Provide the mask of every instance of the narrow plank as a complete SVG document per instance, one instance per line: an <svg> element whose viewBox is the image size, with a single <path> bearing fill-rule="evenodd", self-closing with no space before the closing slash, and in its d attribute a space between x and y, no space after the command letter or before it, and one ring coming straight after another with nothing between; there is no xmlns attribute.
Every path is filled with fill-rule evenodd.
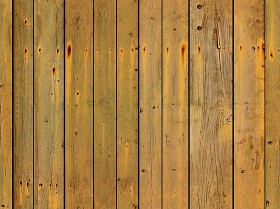
<svg viewBox="0 0 280 209"><path fill-rule="evenodd" d="M94 1L94 208L116 208L116 203L116 154L116 1L112 0L106 1Z"/></svg>
<svg viewBox="0 0 280 209"><path fill-rule="evenodd" d="M92 129L93 125L93 41L93 2L90 0L82 0L78 1L72 0L66 0L66 30L65 34L66 48L66 53L65 92L65 138L65 148L66 152L65 159L65 194L66 197L65 208L93 208L93 133Z"/></svg>
<svg viewBox="0 0 280 209"><path fill-rule="evenodd" d="M215 208L232 209L232 122L232 28L232 10L233 6L231 0L219 1L215 0L203 1L195 0L191 1L190 28L190 102L190 178L190 204L191 208L200 208L211 209Z"/></svg>
<svg viewBox="0 0 280 209"><path fill-rule="evenodd" d="M117 19L118 23L117 34L117 49L118 51L117 60L117 127L117 198L118 208L138 208L138 1L123 0L118 1L117 10L118 14Z"/></svg>
<svg viewBox="0 0 280 209"><path fill-rule="evenodd" d="M22 0L14 3L14 10L13 14L14 22L13 28L14 34L14 69L13 73L14 79L14 94L13 99L14 109L13 113L14 117L14 180L13 178L14 186L14 208L33 208L33 188L34 184L33 177L33 104L33 1Z"/></svg>
<svg viewBox="0 0 280 209"><path fill-rule="evenodd" d="M163 146L163 208L186 208L188 204L188 5L186 1L182 0L163 0L163 74Z"/></svg>
<svg viewBox="0 0 280 209"><path fill-rule="evenodd" d="M35 160L34 164L35 168L34 179L34 208L64 208L64 56L63 52L64 44L64 0L51 1L34 1L34 75L34 135L35 139L34 150Z"/></svg>
<svg viewBox="0 0 280 209"><path fill-rule="evenodd" d="M259 209L264 208L264 49L264 0L235 0L234 5L234 17L235 21L234 28L234 58L234 88L235 95L234 108L234 115L235 119L234 126L235 127L234 134L235 159L234 168L234 188L235 208L250 208Z"/></svg>
<svg viewBox="0 0 280 209"><path fill-rule="evenodd" d="M280 16L280 1L267 0L266 3L265 32L266 56L265 69L266 67L265 76L266 80L265 85L265 94L266 98L265 115L266 113L265 122L266 145L265 166L265 173L266 177L265 181L266 193L266 207L270 209L276 209L280 208L280 169L279 171L280 163L280 149L279 151L280 141L279 125L280 115L279 106L280 90L279 86L280 80L280 73L279 69L280 63L280 38L279 40L280 28L279 22Z"/></svg>
<svg viewBox="0 0 280 209"><path fill-rule="evenodd" d="M161 0L142 0L140 3L140 18L139 16L140 26L139 30L140 35L139 40L140 46L139 50L140 55L139 66L139 103L140 107L139 111L140 115L140 122L139 126L140 136L139 140L140 162L140 193L139 200L140 208L161 208L162 206L161 202L162 178L161 166L162 160L161 156L162 146L162 123L161 119L162 105L162 90L161 86L162 72L161 50L162 46L161 38L161 22L162 24L161 13L162 7Z"/></svg>
<svg viewBox="0 0 280 209"><path fill-rule="evenodd" d="M0 42L1 46L0 51L0 114L0 160L1 164L0 169L0 205L3 208L12 208L12 1L6 0L2 0L0 3L1 10L0 17L0 31L1 37Z"/></svg>

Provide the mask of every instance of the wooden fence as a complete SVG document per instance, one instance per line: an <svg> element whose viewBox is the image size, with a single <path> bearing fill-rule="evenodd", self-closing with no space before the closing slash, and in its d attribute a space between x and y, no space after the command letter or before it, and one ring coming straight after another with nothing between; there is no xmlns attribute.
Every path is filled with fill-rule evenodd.
<svg viewBox="0 0 280 209"><path fill-rule="evenodd" d="M0 208L35 209L112 209L147 208L160 209L280 209L280 204L280 99L280 1L270 0L35 0L0 0Z"/></svg>

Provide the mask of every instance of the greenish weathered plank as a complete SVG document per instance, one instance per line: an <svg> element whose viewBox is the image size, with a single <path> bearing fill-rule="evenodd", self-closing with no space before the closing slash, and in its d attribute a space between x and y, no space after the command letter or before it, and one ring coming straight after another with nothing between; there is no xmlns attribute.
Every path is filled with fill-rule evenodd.
<svg viewBox="0 0 280 209"><path fill-rule="evenodd" d="M118 8L117 53L118 51L117 60L117 116L118 114L117 123L117 180L117 198L118 208L138 208L138 71L138 5L137 1L123 0L118 2L117 8Z"/></svg>
<svg viewBox="0 0 280 209"><path fill-rule="evenodd" d="M193 0L190 5L190 24L190 90L190 176L190 208L217 209L215 208L232 209L232 166L232 122L232 73L233 69L232 62L232 14L233 6L231 0L220 1L214 0L205 1Z"/></svg>
<svg viewBox="0 0 280 209"><path fill-rule="evenodd" d="M93 1L89 0L68 0L66 3L66 35L65 39L66 47L66 51L65 94L65 147L66 151L65 160L65 179L65 208L73 209L80 208L93 208L93 123L93 35Z"/></svg>
<svg viewBox="0 0 280 209"><path fill-rule="evenodd" d="M235 0L234 5L234 58L234 99L235 97L234 106L234 154L234 192L235 208L245 208L264 209L264 61L265 57L264 50L264 0Z"/></svg>
<svg viewBox="0 0 280 209"><path fill-rule="evenodd" d="M161 36L161 11L162 7L161 0L156 0L152 1L148 0L142 0L140 3L140 18L139 16L140 26L139 30L140 35L139 39L140 45L139 51L140 55L139 66L139 103L140 107L139 111L140 115L139 122L140 127L139 129L140 133L139 144L140 166L139 177L140 179L139 208L161 208L162 192L162 169L161 165L162 161L161 153L162 143L162 127L161 123L162 103L162 91L161 87L162 71L161 48L162 47Z"/></svg>
<svg viewBox="0 0 280 209"><path fill-rule="evenodd" d="M265 28L265 43L266 47L265 76L266 80L265 84L266 100L266 105L265 109L266 115L265 119L266 147L266 153L265 160L266 158L265 177L266 175L265 183L266 181L265 188L266 193L265 196L265 204L268 209L276 209L280 208L280 169L279 171L280 163L280 131L279 127L280 113L279 109L280 105L279 101L280 95L280 90L279 86L280 80L280 73L279 69L280 63L280 26L279 22L280 18L280 2L272 0L266 0L265 23L266 23Z"/></svg>
<svg viewBox="0 0 280 209"><path fill-rule="evenodd" d="M0 3L1 12L0 15L0 32L1 36L0 43L1 47L0 48L0 163L1 161L0 170L0 205L3 208L12 208L12 1L6 0L2 0Z"/></svg>
<svg viewBox="0 0 280 209"><path fill-rule="evenodd" d="M39 208L60 209L64 208L64 1L62 0L50 1L34 1L34 79L34 123L35 127L34 134L35 139L34 143L34 164L35 168L34 175L34 207Z"/></svg>
<svg viewBox="0 0 280 209"><path fill-rule="evenodd" d="M112 0L106 1L94 1L94 207L99 209L116 208L116 147L116 1Z"/></svg>
<svg viewBox="0 0 280 209"><path fill-rule="evenodd" d="M14 9L13 13L14 23L13 27L14 41L14 47L13 51L14 57L14 69L13 73L14 79L14 93L13 97L14 111L13 113L14 119L14 177L13 181L14 185L14 208L27 208L25 209L33 208L33 1L23 0L14 2Z"/></svg>
<svg viewBox="0 0 280 209"><path fill-rule="evenodd" d="M163 0L163 71L163 136L163 208L186 208L188 204L188 55L188 4L183 0Z"/></svg>

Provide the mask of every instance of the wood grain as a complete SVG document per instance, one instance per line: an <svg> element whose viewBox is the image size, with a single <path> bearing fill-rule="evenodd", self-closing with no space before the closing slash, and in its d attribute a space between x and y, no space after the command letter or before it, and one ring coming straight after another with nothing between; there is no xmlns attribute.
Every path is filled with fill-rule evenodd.
<svg viewBox="0 0 280 209"><path fill-rule="evenodd" d="M280 63L280 42L279 38L280 30L279 24L280 14L280 2L278 1L267 0L266 2L265 19L266 27L265 34L265 40L266 48L265 52L266 56L265 67L266 67L265 74L266 81L265 84L265 93L266 97L265 100L266 104L265 109L265 126L266 142L265 149L266 147L265 164L265 183L266 181L265 188L266 194L265 204L268 209L276 209L280 208L280 169L279 171L280 163L280 153L279 149L280 143L279 123L280 117L279 105L280 91L279 85L280 79L280 73L279 69Z"/></svg>
<svg viewBox="0 0 280 209"><path fill-rule="evenodd" d="M186 208L188 204L188 55L188 4L182 0L163 0L163 47L163 104L163 160L163 208L169 209L172 208Z"/></svg>
<svg viewBox="0 0 280 209"><path fill-rule="evenodd" d="M235 95L234 108L234 115L235 119L234 126L234 144L235 150L234 175L234 190L235 208L245 208L264 209L264 53L265 49L264 42L264 0L235 0L234 17L235 21L234 28L234 88Z"/></svg>
<svg viewBox="0 0 280 209"><path fill-rule="evenodd" d="M198 208L211 209L215 208L232 209L232 115L232 13L232 0L218 1L214 0L206 1L199 1L195 0L191 1L190 28L190 106L190 180L190 208Z"/></svg>
<svg viewBox="0 0 280 209"><path fill-rule="evenodd" d="M92 129L93 125L93 12L93 2L90 0L82 0L78 1L72 0L67 0L65 5L66 19L65 43L66 43L65 55L66 59L65 86L65 170L65 208L93 208L93 133Z"/></svg>
<svg viewBox="0 0 280 209"><path fill-rule="evenodd" d="M35 127L34 134L35 139L34 152L35 163L34 180L34 208L40 208L59 209L64 207L64 56L63 52L64 44L64 0L42 1L34 1L34 80L34 123Z"/></svg>
<svg viewBox="0 0 280 209"><path fill-rule="evenodd" d="M116 1L112 0L106 1L94 1L94 208L102 209L105 208L116 208L116 157Z"/></svg>
<svg viewBox="0 0 280 209"><path fill-rule="evenodd" d="M118 14L117 19L118 23L117 34L117 96L117 208L138 208L138 50L138 1L123 0L118 2L117 9Z"/></svg>
<svg viewBox="0 0 280 209"><path fill-rule="evenodd" d="M14 80L14 90L13 97L14 111L13 113L14 121L14 177L13 181L14 185L14 208L33 208L33 188L34 184L33 177L33 101L33 1L22 0L14 4L13 16L14 20L13 30L14 36L14 50L13 48L14 66L13 74Z"/></svg>
<svg viewBox="0 0 280 209"><path fill-rule="evenodd" d="M12 1L6 0L2 0L0 3L1 12L0 15L0 32L1 36L0 43L1 44L0 51L0 160L1 164L0 169L0 205L3 208L12 208Z"/></svg>
<svg viewBox="0 0 280 209"><path fill-rule="evenodd" d="M140 35L139 39L140 47L140 57L139 63L140 67L139 76L139 98L140 110L139 108L140 117L139 121L140 141L139 147L140 151L140 172L140 191L139 195L140 208L161 208L162 185L162 174L161 170L162 158L162 113L162 90L161 86L162 72L161 47L162 49L161 34L161 22L162 24L161 13L162 7L161 0L156 0L152 1L148 0L142 0L140 3L140 26L139 30Z"/></svg>

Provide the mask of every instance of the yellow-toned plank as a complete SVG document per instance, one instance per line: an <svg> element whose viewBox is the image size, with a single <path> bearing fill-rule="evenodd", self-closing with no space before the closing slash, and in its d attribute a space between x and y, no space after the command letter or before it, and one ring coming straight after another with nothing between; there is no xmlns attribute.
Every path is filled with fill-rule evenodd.
<svg viewBox="0 0 280 209"><path fill-rule="evenodd" d="M186 208L188 204L188 44L188 5L186 1L182 0L163 0L163 74L163 156L163 208L169 209L172 208Z"/></svg>
<svg viewBox="0 0 280 209"><path fill-rule="evenodd" d="M59 209L64 208L64 0L41 1L34 1L34 80L34 122L35 128L34 133L35 141L34 154L35 158L34 189L34 208L40 208Z"/></svg>
<svg viewBox="0 0 280 209"><path fill-rule="evenodd" d="M14 185L14 208L24 208L28 209L33 208L33 1L23 0L14 2L14 9L13 13L14 23L13 27L14 39L14 69L13 73L14 79L14 93L13 98L14 110L13 114L14 118L14 177L13 181Z"/></svg>
<svg viewBox="0 0 280 209"><path fill-rule="evenodd" d="M65 160L65 168L66 172L65 181L65 208L89 208L93 208L93 133L92 129L93 123L93 39L93 1L89 0L82 0L78 1L72 0L67 0L65 9L66 13L66 28L65 35L66 51L65 94L65 138L65 147L66 151Z"/></svg>
<svg viewBox="0 0 280 209"><path fill-rule="evenodd" d="M235 22L234 27L234 88L235 95L234 108L234 140L234 150L235 156L234 171L234 190L235 208L245 208L264 209L264 46L264 0L235 0L234 5L234 18Z"/></svg>
<svg viewBox="0 0 280 209"><path fill-rule="evenodd" d="M116 1L114 0L102 1L98 0L94 2L94 207L99 209L116 208L116 135Z"/></svg>
<svg viewBox="0 0 280 209"><path fill-rule="evenodd" d="M138 208L138 1L124 0L119 1L117 6L118 10L117 49L117 64L118 62L117 71L117 140L117 198L118 208Z"/></svg>
<svg viewBox="0 0 280 209"><path fill-rule="evenodd" d="M162 47L161 38L161 11L162 9L161 0L142 0L140 3L140 15L139 19L140 23L140 35L139 39L140 45L139 51L140 55L139 66L139 100L140 110L139 108L140 118L140 134L139 143L140 157L139 161L140 165L140 189L139 198L140 208L161 208L162 184L161 160L162 144L162 114L162 91L161 87L162 71L161 49Z"/></svg>
<svg viewBox="0 0 280 209"><path fill-rule="evenodd" d="M1 44L0 51L0 163L1 161L0 170L0 206L3 208L12 208L12 1L6 0L2 0L0 3L1 12L0 13L0 32L1 36L0 43Z"/></svg>
<svg viewBox="0 0 280 209"><path fill-rule="evenodd" d="M233 204L232 199L232 125L232 65L232 14L233 5L231 0L220 1L214 0L205 1L191 0L190 16L191 20L190 31L190 106L190 192L190 208L216 209L220 208L225 209L231 209Z"/></svg>
<svg viewBox="0 0 280 209"><path fill-rule="evenodd" d="M266 60L265 65L266 71L266 83L265 87L266 97L266 105L265 109L266 115L265 128L266 132L266 154L265 158L266 160L265 165L266 185L266 207L270 209L280 209L280 169L279 171L280 163L280 152L279 148L280 144L280 131L279 127L280 113L279 105L280 91L279 85L280 81L280 68L279 70L280 62L280 27L279 23L280 17L280 1L268 0L266 2L265 21L266 25L265 26L266 30L265 33L266 55Z"/></svg>

